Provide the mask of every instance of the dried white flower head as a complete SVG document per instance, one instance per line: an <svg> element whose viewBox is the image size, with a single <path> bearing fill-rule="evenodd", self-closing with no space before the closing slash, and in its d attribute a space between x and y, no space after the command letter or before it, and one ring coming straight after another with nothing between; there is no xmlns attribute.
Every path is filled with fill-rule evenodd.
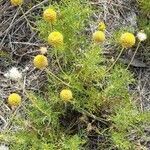
<svg viewBox="0 0 150 150"><path fill-rule="evenodd" d="M8 146L6 146L2 144L0 146L0 150L9 150Z"/></svg>
<svg viewBox="0 0 150 150"><path fill-rule="evenodd" d="M6 74L4 74L5 77L10 79L14 81L17 81L21 79L22 77L22 73L20 72L19 71L16 67L12 67Z"/></svg>
<svg viewBox="0 0 150 150"><path fill-rule="evenodd" d="M47 52L47 47L41 47L40 50L41 54L46 54Z"/></svg>
<svg viewBox="0 0 150 150"><path fill-rule="evenodd" d="M137 35L137 39L138 37L139 41L145 41L147 39L147 35L143 32L138 32Z"/></svg>

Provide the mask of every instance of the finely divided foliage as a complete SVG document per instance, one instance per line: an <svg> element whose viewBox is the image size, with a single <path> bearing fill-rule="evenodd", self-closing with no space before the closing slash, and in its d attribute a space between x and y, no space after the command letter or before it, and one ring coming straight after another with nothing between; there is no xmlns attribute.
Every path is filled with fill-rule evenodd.
<svg viewBox="0 0 150 150"><path fill-rule="evenodd" d="M131 131L135 131L139 136L143 132L141 124L147 124L150 119L148 112L140 112L134 100L134 95L129 92L129 85L134 84L135 81L131 73L126 66L123 65L118 62L119 57L116 58L116 61L108 60L103 54L103 44L107 38L106 36L107 28L104 22L100 22L97 29L91 32L87 32L88 26L92 18L93 12L95 8L86 0L78 0L74 1L62 0L43 8L43 17L42 15L38 18L36 23L39 36L48 46L40 49L41 54L36 55L33 60L33 65L37 70L44 71L47 76L47 81L41 92L35 92L22 88L24 94L22 98L29 100L24 102L19 95L10 95L8 99L8 104L18 106L19 108L22 101L22 109L24 113L20 112L20 114L12 117L12 124L16 126L17 130L4 130L0 136L0 141L9 145L11 150L76 150L89 149L90 133L94 133L98 134L98 137L105 136L105 142L110 144L104 148L103 145L97 145L98 149L107 149L130 150L137 148L137 143L129 139ZM119 56L128 48L135 46L136 48L136 38L133 33L127 31L122 33L119 37L118 48L122 47ZM22 81L19 80L18 84L22 87ZM104 134L107 130L107 136ZM98 138L97 140L102 140Z"/></svg>

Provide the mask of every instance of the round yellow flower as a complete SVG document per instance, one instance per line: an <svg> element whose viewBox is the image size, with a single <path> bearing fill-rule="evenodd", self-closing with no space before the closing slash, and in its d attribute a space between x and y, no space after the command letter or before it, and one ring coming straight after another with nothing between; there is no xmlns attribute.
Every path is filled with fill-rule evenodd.
<svg viewBox="0 0 150 150"><path fill-rule="evenodd" d="M8 104L11 106L19 106L21 103L21 99L20 95L16 94L17 93L13 93L9 95L8 100Z"/></svg>
<svg viewBox="0 0 150 150"><path fill-rule="evenodd" d="M105 36L104 32L100 31L97 31L93 33L93 41L97 43L100 43L104 41L105 40Z"/></svg>
<svg viewBox="0 0 150 150"><path fill-rule="evenodd" d="M120 40L120 44L121 42L122 47L127 48L128 48L132 47L135 43L136 39L135 41L135 36L131 33L127 32L123 34L122 33Z"/></svg>
<svg viewBox="0 0 150 150"><path fill-rule="evenodd" d="M22 5L23 1L24 0L11 0L11 4L15 6Z"/></svg>
<svg viewBox="0 0 150 150"><path fill-rule="evenodd" d="M48 61L46 56L42 55L37 55L36 57L35 55L33 62L35 67L39 69L43 69L48 66Z"/></svg>
<svg viewBox="0 0 150 150"><path fill-rule="evenodd" d="M72 91L68 89L63 89L60 93L60 97L62 100L67 102L68 101L69 101L73 98Z"/></svg>
<svg viewBox="0 0 150 150"><path fill-rule="evenodd" d="M104 22L100 22L98 28L100 31L105 31L106 27L105 23Z"/></svg>
<svg viewBox="0 0 150 150"><path fill-rule="evenodd" d="M50 8L46 9L43 13L43 19L48 22L52 22L51 23L55 22L57 18L57 14L53 9Z"/></svg>
<svg viewBox="0 0 150 150"><path fill-rule="evenodd" d="M48 43L53 46L55 47L59 47L57 46L63 45L63 35L59 32L53 32L49 34L48 39Z"/></svg>

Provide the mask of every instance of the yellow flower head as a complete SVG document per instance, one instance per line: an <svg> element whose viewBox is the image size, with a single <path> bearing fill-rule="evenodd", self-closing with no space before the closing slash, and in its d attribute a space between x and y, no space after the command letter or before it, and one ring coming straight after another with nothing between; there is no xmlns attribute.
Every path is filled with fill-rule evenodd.
<svg viewBox="0 0 150 150"><path fill-rule="evenodd" d="M93 33L93 41L97 43L103 42L105 40L105 36L104 32L100 31L97 31Z"/></svg>
<svg viewBox="0 0 150 150"><path fill-rule="evenodd" d="M9 95L8 100L8 104L11 106L19 106L21 103L21 99L20 95L16 94L17 93L13 93Z"/></svg>
<svg viewBox="0 0 150 150"><path fill-rule="evenodd" d="M23 1L24 0L11 0L11 4L15 6L22 5Z"/></svg>
<svg viewBox="0 0 150 150"><path fill-rule="evenodd" d="M100 22L98 28L100 31L105 31L106 27L105 23L104 22Z"/></svg>
<svg viewBox="0 0 150 150"><path fill-rule="evenodd" d="M64 101L66 102L71 100L73 98L72 91L68 89L63 89L60 93L60 98Z"/></svg>
<svg viewBox="0 0 150 150"><path fill-rule="evenodd" d="M131 33L127 32L123 34L122 33L120 40L120 44L121 42L122 47L127 48L128 48L132 47L135 43L136 39L135 41L135 36Z"/></svg>
<svg viewBox="0 0 150 150"><path fill-rule="evenodd" d="M48 39L48 43L53 46L55 47L59 47L57 46L63 45L63 35L59 32L53 32L49 34Z"/></svg>
<svg viewBox="0 0 150 150"><path fill-rule="evenodd" d="M48 66L48 61L46 56L42 55L37 55L36 57L35 55L33 62L35 67L39 69L43 69Z"/></svg>
<svg viewBox="0 0 150 150"><path fill-rule="evenodd" d="M57 14L53 9L50 8L46 9L43 13L43 19L48 22L51 22L52 23L56 21L57 15Z"/></svg>

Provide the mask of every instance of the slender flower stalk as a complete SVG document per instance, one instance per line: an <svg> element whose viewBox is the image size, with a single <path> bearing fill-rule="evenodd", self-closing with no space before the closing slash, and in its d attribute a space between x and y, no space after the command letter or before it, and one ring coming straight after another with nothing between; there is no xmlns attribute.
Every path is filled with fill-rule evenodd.
<svg viewBox="0 0 150 150"><path fill-rule="evenodd" d="M128 65L126 69L127 70L130 66L133 61L138 50L140 46L141 42L142 41L139 41L136 49L131 59L131 60Z"/></svg>
<svg viewBox="0 0 150 150"><path fill-rule="evenodd" d="M126 32L122 34L120 38L120 43L122 47L122 48L119 54L114 62L108 69L106 72L109 72L114 66L119 59L125 48L130 48L135 45L136 40L134 35L132 33Z"/></svg>
<svg viewBox="0 0 150 150"><path fill-rule="evenodd" d="M124 48L123 46L119 54L116 59L113 63L108 69L108 70L105 71L108 72L109 72L114 66L119 59L124 50Z"/></svg>
<svg viewBox="0 0 150 150"><path fill-rule="evenodd" d="M38 105L38 103L37 105L34 98L36 98L32 96L32 93L25 89L23 82L21 82L19 81L18 83L21 87L23 91L23 92L26 96L32 103L36 108L44 114L47 115L47 113L42 110Z"/></svg>
<svg viewBox="0 0 150 150"><path fill-rule="evenodd" d="M141 31L137 33L137 37L139 41L136 49L131 59L131 60L128 65L126 69L128 69L133 61L138 50L140 46L141 42L145 41L147 39L147 35L143 32Z"/></svg>
<svg viewBox="0 0 150 150"><path fill-rule="evenodd" d="M59 81L68 87L72 87L67 83L63 81L63 80L58 77L48 69L46 68L45 70L48 75L52 76Z"/></svg>
<svg viewBox="0 0 150 150"><path fill-rule="evenodd" d="M55 51L55 55L58 66L61 71L65 76L66 74L63 70L60 64L57 52L56 48Z"/></svg>

